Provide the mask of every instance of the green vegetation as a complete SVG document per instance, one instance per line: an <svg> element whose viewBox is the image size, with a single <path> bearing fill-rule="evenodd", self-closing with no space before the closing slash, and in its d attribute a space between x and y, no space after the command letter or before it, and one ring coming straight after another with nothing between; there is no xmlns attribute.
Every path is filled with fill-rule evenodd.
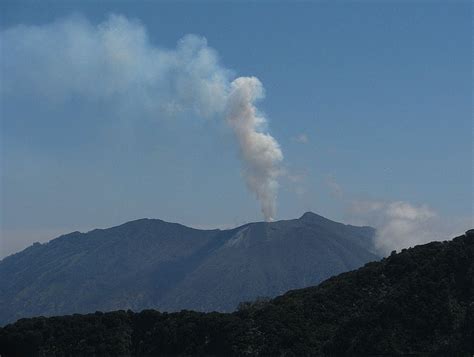
<svg viewBox="0 0 474 357"><path fill-rule="evenodd" d="M405 250L375 263L370 263L359 269L330 279L315 287L291 291L273 300L260 299L255 303L242 303L239 310L231 314L184 311L171 314L148 310L137 313L126 311L57 317L22 319L0 330L0 355L5 356L26 355L30 356L99 355L272 355L298 356L320 354L408 354L471 355L474 351L474 237L461 236L449 242L436 242Z"/></svg>

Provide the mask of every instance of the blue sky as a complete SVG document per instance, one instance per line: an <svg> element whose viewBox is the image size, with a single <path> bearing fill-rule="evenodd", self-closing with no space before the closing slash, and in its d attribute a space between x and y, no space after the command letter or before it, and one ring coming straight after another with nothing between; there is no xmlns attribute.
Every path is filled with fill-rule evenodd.
<svg viewBox="0 0 474 357"><path fill-rule="evenodd" d="M178 41L188 33L203 36L218 55L220 66L231 71L230 77L257 76L264 85L266 96L258 105L268 119L268 130L279 143L284 156L279 182L277 219L295 218L308 209L336 220L373 224L371 219L353 219L353 202L408 202L414 207L428 207L440 220L469 222L473 214L472 41L471 2L447 2L327 3L253 2L249 3L179 2L47 2L2 1L0 27L3 34L20 26L38 32L55 22L80 18L94 27L116 13L146 30L151 46L174 50ZM2 187L1 206L2 250L0 257L38 241L45 241L62 233L111 226L142 217L159 218L198 227L227 227L262 219L258 203L243 181L237 146L230 130L220 118L202 118L191 114L176 118L163 118L134 111L122 112L118 117L113 108L122 103L95 103L70 95L58 105L57 95L34 90L20 74L10 75L6 63L19 62L39 77L43 64L2 51L2 78L20 78L20 84L2 91ZM34 45L45 51L60 50L52 43ZM100 74L96 83L90 83L90 90L100 86ZM65 82L70 73L62 72Z"/></svg>

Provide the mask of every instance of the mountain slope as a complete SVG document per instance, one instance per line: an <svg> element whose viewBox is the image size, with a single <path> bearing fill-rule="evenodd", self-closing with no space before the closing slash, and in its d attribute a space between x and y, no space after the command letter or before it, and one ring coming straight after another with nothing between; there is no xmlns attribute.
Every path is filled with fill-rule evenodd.
<svg viewBox="0 0 474 357"><path fill-rule="evenodd" d="M246 355L250 356L281 355L291 356L322 355L452 355L469 356L474 353L474 236L461 236L449 242L435 242L402 251L378 262L369 263L357 270L334 277L315 287L291 291L271 301L243 305L240 310L232 314L184 312L170 314L147 310L137 313L123 311L47 318L23 319L0 330L0 354L4 356L25 355L146 355Z"/></svg>
<svg viewBox="0 0 474 357"><path fill-rule="evenodd" d="M46 244L36 244L19 253L0 260L0 323L11 322L21 317L129 309L138 310L153 308L169 311L185 309L228 311L234 310L239 302L261 296L275 296L291 289L313 285L333 275L353 269L377 258L371 251L373 229L369 227L355 227L333 222L313 213L307 213L298 219L268 223L262 222L248 224L231 230L199 230L159 220L142 219L111 228L83 233L75 232L55 239Z"/></svg>

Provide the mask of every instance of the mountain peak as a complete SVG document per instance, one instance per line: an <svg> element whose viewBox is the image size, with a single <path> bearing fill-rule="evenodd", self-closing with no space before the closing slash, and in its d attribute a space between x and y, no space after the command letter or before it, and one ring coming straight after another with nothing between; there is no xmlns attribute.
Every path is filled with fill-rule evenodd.
<svg viewBox="0 0 474 357"><path fill-rule="evenodd" d="M307 220L305 221L312 220L328 220L322 216L319 215L313 212L309 211L307 211L298 219L303 220Z"/></svg>

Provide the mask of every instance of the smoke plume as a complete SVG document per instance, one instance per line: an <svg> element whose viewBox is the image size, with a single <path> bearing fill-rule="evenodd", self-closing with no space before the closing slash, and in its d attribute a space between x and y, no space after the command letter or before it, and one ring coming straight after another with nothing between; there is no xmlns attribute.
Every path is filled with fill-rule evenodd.
<svg viewBox="0 0 474 357"><path fill-rule="evenodd" d="M350 214L355 224L367 224L373 226L377 230L374 243L378 252L384 255L388 254L393 250L398 250L433 241L440 241L450 239L461 234L472 225L472 218L467 217L453 218L449 218L441 216L432 208L425 204L417 205L409 202L401 201L388 202L373 200L356 200L351 202L350 207Z"/></svg>
<svg viewBox="0 0 474 357"><path fill-rule="evenodd" d="M425 205L414 205L408 202L398 201L393 202L373 201L353 201L350 208L351 215L357 219L362 223L374 226L377 230L374 243L377 250L383 254L387 254L394 250L405 248L435 240L445 239L449 238L448 232L441 232L436 230L439 217L431 208Z"/></svg>
<svg viewBox="0 0 474 357"><path fill-rule="evenodd" d="M455 218L442 216L431 207L425 204L416 204L405 201L388 201L369 199L355 199L343 189L333 176L328 176L326 183L332 196L340 201L346 210L347 219L354 225L368 225L375 228L374 247L378 254L386 255L395 250L412 247L419 244L423 244L433 241L440 241L449 239L461 234L473 224L474 217L461 217Z"/></svg>
<svg viewBox="0 0 474 357"><path fill-rule="evenodd" d="M267 221L271 221L275 218L276 204L276 197L278 185L277 179L280 174L279 164L284 157L276 140L270 135L261 131L267 123L266 119L259 114L253 102L264 97L264 93L261 82L256 77L241 77L234 80L231 84L231 89L227 105L227 119L234 131L238 141L243 165L243 174L248 188L254 193L261 204L262 213Z"/></svg>
<svg viewBox="0 0 474 357"><path fill-rule="evenodd" d="M103 120L112 119L128 120L139 118L185 117L224 118L235 134L239 145L243 176L247 186L259 201L266 221L275 217L279 170L279 165L283 157L278 144L274 138L264 131L268 121L256 110L255 101L263 97L264 90L260 81L254 77L233 78L232 72L221 65L216 51L208 46L205 38L189 34L180 40L175 49L166 49L155 46L150 42L146 29L138 21L130 21L125 16L111 15L107 20L97 25L92 24L82 17L71 17L40 26L15 26L2 31L0 37L2 56L2 84L0 92L6 103L15 103L18 98L32 98L42 108L59 108L73 101L85 108L98 107ZM84 126L88 120L95 119L84 117ZM56 123L44 123L53 127Z"/></svg>

